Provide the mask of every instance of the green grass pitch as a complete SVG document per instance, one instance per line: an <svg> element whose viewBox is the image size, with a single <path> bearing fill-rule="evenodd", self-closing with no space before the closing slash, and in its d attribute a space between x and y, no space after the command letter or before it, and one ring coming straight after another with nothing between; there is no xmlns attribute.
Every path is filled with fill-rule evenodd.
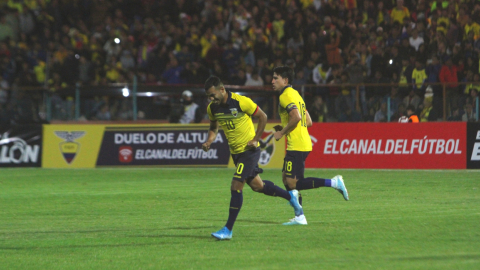
<svg viewBox="0 0 480 270"><path fill-rule="evenodd" d="M337 174L343 174L350 196L350 201L346 202L338 192L328 187L303 191L304 209L309 226L282 226L294 213L285 200L255 193L246 187L244 191L244 203L234 228L232 241L217 241L209 235L224 226L227 218L230 196L229 188L234 169L200 169L196 168L168 169L121 169L56 170L52 169L0 169L0 269L284 269L480 269L480 171L456 170L428 171L402 170L307 170L305 175L330 178ZM281 186L280 171L271 169L264 172L261 176Z"/></svg>

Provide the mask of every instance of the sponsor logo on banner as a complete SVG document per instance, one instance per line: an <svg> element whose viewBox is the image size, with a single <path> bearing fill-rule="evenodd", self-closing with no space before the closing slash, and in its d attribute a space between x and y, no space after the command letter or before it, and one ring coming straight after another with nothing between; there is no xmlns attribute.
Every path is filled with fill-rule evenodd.
<svg viewBox="0 0 480 270"><path fill-rule="evenodd" d="M467 126L467 168L470 169L480 169L480 124L476 123L468 123Z"/></svg>
<svg viewBox="0 0 480 270"><path fill-rule="evenodd" d="M340 142L335 139L326 139L323 154L339 154L343 155L356 154L374 154L381 155L398 154L402 155L427 154L462 154L462 152L459 148L460 139L427 139L426 135L423 139L387 139L384 143L382 139L377 140L373 139L372 140L344 139Z"/></svg>
<svg viewBox="0 0 480 270"><path fill-rule="evenodd" d="M80 148L80 143L74 141L84 136L87 133L84 131L74 131L70 132L66 131L54 131L54 134L58 137L64 140L66 140L59 144L60 150L63 156L65 161L69 164L71 164L78 153Z"/></svg>
<svg viewBox="0 0 480 270"><path fill-rule="evenodd" d="M441 169L445 168L456 169L465 168L466 142L466 124L461 122L453 123L441 122L443 123L424 123L413 125L405 125L394 123L334 123L316 124L308 130L317 140L313 147L313 151L306 163L307 167L326 168L420 168L427 169L436 168Z"/></svg>
<svg viewBox="0 0 480 270"><path fill-rule="evenodd" d="M130 163L132 160L132 153L133 155L132 147L128 146L121 146L119 149L119 161L123 163Z"/></svg>
<svg viewBox="0 0 480 270"><path fill-rule="evenodd" d="M16 164L33 162L34 163L38 161L40 145L28 145L26 141L20 138L9 138L7 133L0 136L0 163L7 164Z"/></svg>
<svg viewBox="0 0 480 270"><path fill-rule="evenodd" d="M204 130L196 130L187 127L184 131L173 128L163 127L156 129L147 127L141 128L125 128L107 127L105 131L99 154L97 161L97 166L130 165L227 165L229 160L229 150L227 141L223 132L219 132L216 138L207 152L203 151L202 144L208 139L208 132ZM118 159L111 159L112 153L118 155Z"/></svg>
<svg viewBox="0 0 480 270"><path fill-rule="evenodd" d="M0 129L0 167L36 167L41 166L41 125L28 125L26 126L15 126L9 129L5 130Z"/></svg>

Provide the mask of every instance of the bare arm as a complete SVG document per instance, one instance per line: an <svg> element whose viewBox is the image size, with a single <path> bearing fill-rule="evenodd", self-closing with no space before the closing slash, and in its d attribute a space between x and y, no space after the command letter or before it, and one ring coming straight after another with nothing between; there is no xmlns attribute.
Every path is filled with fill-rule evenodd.
<svg viewBox="0 0 480 270"><path fill-rule="evenodd" d="M302 121L301 120L301 117L298 109L294 109L289 112L289 120L287 125L280 131L275 132L274 136L277 141L279 140L285 135L289 133L294 130L297 126L298 122Z"/></svg>
<svg viewBox="0 0 480 270"><path fill-rule="evenodd" d="M252 140L247 143L247 146L253 147L257 147L258 143L259 139L260 140L266 125L267 121L267 116L259 106L256 112L253 116L259 120L257 127L256 134L253 140Z"/></svg>
<svg viewBox="0 0 480 270"><path fill-rule="evenodd" d="M218 122L216 121L211 121L207 140L203 145L202 143L202 148L205 152L209 150L210 148L210 146L215 139L218 133Z"/></svg>
<svg viewBox="0 0 480 270"><path fill-rule="evenodd" d="M307 110L306 112L306 121L307 127L311 127L313 124L312 120Z"/></svg>

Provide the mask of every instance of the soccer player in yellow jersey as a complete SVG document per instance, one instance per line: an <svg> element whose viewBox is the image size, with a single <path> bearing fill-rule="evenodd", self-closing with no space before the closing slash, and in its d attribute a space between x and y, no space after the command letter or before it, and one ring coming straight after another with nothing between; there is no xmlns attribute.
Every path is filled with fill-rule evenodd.
<svg viewBox="0 0 480 270"><path fill-rule="evenodd" d="M301 208L298 198L298 193L295 189L289 192L277 186L273 182L266 180L262 180L259 175L263 170L258 167L258 163L260 156L260 152L259 141L266 125L267 119L267 115L251 99L226 90L222 82L218 77L212 76L206 80L205 85L206 95L211 102L208 106L207 110L210 121L210 127L207 141L202 145L203 151L208 151L218 132L218 123L222 126L228 141L231 154L236 167L231 184L231 197L229 215L226 225L220 230L211 235L220 240L227 240L232 238L232 230L234 223L243 204L243 194L242 192L245 182L256 192L263 193L270 196L277 196L288 200L293 207L296 213L300 212ZM252 120L252 116L259 119L257 129L255 132Z"/></svg>
<svg viewBox="0 0 480 270"><path fill-rule="evenodd" d="M312 126L312 121L308 112L306 109L304 100L297 91L290 84L294 77L294 71L287 66L275 67L272 81L273 89L280 92L279 101L279 113L281 118L282 126L277 126L274 136L277 141L281 139L284 135L287 137L287 149L282 172L282 179L284 184L288 191L297 190L297 191L321 187L332 187L339 191L343 196L345 200L348 200L348 193L343 180L342 176L338 175L331 179L326 179L310 177L304 178L305 161L308 155L312 150L312 144L307 127ZM307 222L302 209L301 213L296 211L295 217L283 225L306 225ZM299 195L300 206L302 204L301 195Z"/></svg>

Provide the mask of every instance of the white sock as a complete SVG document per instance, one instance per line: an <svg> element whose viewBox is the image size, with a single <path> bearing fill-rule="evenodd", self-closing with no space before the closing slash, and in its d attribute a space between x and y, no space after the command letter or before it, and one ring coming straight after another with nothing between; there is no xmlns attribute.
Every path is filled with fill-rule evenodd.
<svg viewBox="0 0 480 270"><path fill-rule="evenodd" d="M335 188L336 190L337 186L337 180L335 179L331 179L331 187Z"/></svg>

